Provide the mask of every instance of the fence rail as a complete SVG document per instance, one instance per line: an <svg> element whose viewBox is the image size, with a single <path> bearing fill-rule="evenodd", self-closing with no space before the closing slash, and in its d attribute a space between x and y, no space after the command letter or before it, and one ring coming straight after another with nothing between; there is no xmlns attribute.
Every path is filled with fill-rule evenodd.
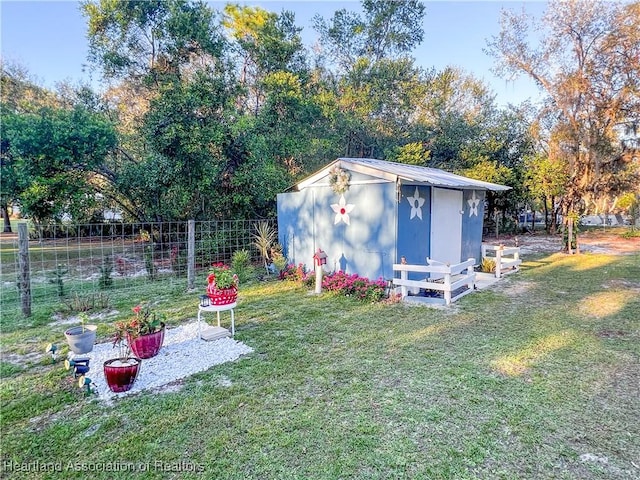
<svg viewBox="0 0 640 480"><path fill-rule="evenodd" d="M475 286L474 257L455 265L446 264L427 259L428 265L394 264L392 270L401 272L401 278L393 278L393 284L401 287L401 295L404 300L408 297L409 289L416 290L430 290L442 293L443 298L435 297L420 297L420 301L428 303L442 303L448 305L465 295L474 291ZM429 276L421 280L411 280L407 277L410 272L425 274Z"/></svg>
<svg viewBox="0 0 640 480"><path fill-rule="evenodd" d="M484 259L492 259L495 263L495 277L500 278L505 275L519 271L519 267L522 262L519 256L520 254L520 247L506 247L503 245L491 245L483 244L481 248L482 258Z"/></svg>
<svg viewBox="0 0 640 480"><path fill-rule="evenodd" d="M275 219L263 220L195 221L134 224L94 224L30 227L27 237L21 242L19 237L3 238L0 251L0 311L2 316L19 308L28 315L26 304L48 301L57 296L61 301L79 296L95 295L102 292L135 288L142 283L152 281L163 282L186 290L193 287L194 276L208 269L212 263L229 263L235 251L247 249L253 262L259 261L259 253L253 243L258 223L267 221L274 230L278 227ZM19 228L26 232L26 223L20 223Z"/></svg>

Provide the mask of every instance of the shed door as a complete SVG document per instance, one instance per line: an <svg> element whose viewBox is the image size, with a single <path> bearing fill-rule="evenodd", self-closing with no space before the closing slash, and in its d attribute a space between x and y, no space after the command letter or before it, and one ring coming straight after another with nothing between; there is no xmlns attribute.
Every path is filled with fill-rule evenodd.
<svg viewBox="0 0 640 480"><path fill-rule="evenodd" d="M463 196L463 192L458 190L452 190L437 188L433 188L432 200L431 241L430 258L437 261L454 264L460 263L461 259L462 225L462 215L461 215Z"/></svg>

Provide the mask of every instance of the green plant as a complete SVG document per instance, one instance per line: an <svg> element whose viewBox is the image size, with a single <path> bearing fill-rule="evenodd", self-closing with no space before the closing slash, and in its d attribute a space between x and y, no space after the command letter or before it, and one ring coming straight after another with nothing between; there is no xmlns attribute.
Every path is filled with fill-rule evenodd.
<svg viewBox="0 0 640 480"><path fill-rule="evenodd" d="M322 283L322 287L327 290L337 292L346 296L350 296L362 301L373 302L382 300L385 296L386 290L386 282L381 278L373 282L366 277L362 277L356 274L348 274L342 271L338 271L331 274L323 276Z"/></svg>
<svg viewBox="0 0 640 480"><path fill-rule="evenodd" d="M282 280L305 283L309 279L315 279L314 275L313 275L306 271L306 267L302 262L297 265L293 264L284 265L286 266L280 270L279 277Z"/></svg>
<svg viewBox="0 0 640 480"><path fill-rule="evenodd" d="M496 264L495 260L487 257L482 258L481 267L481 271L487 273L495 273L496 268Z"/></svg>
<svg viewBox="0 0 640 480"><path fill-rule="evenodd" d="M48 272L49 279L49 283L55 284L57 288L57 295L62 298L65 295L64 290L64 277L68 272L68 267L62 264L58 264L54 270Z"/></svg>
<svg viewBox="0 0 640 480"><path fill-rule="evenodd" d="M276 237L276 231L267 221L261 221L255 226L256 232L252 234L253 242L254 246L258 249L260 255L264 263L265 270L269 273L269 266L270 260L269 256L271 248Z"/></svg>
<svg viewBox="0 0 640 480"><path fill-rule="evenodd" d="M187 261L187 254L186 250L180 250L177 246L173 246L171 252L171 261L172 269L176 277L183 277L187 275L187 268L188 270Z"/></svg>
<svg viewBox="0 0 640 480"><path fill-rule="evenodd" d="M81 296L76 293L72 299L65 301L65 308L68 313L85 312L97 309L104 309L108 308L110 304L110 300L109 296L103 293L96 293L84 296Z"/></svg>
<svg viewBox="0 0 640 480"><path fill-rule="evenodd" d="M287 258L283 255L282 251L282 247L278 242L271 248L271 256L272 262L278 274L285 268L287 264Z"/></svg>
<svg viewBox="0 0 640 480"><path fill-rule="evenodd" d="M153 249L152 245L146 245L144 248L144 257L145 265L148 277L152 281L157 279L157 268L153 260Z"/></svg>
<svg viewBox="0 0 640 480"><path fill-rule="evenodd" d="M89 322L89 316L85 313L87 312L81 312L78 317L81 323L82 331L83 334L85 331L85 324Z"/></svg>
<svg viewBox="0 0 640 480"><path fill-rule="evenodd" d="M113 339L114 346L118 345L120 348L120 357L128 355L128 349L124 353L123 341L126 340L129 342L143 335L154 333L164 326L165 315L152 310L149 304L135 306L132 310L136 314L127 320L115 322L115 331Z"/></svg>
<svg viewBox="0 0 640 480"><path fill-rule="evenodd" d="M239 281L243 283L247 281L251 274L250 253L247 249L242 249L234 252L231 263L231 267L238 277Z"/></svg>
<svg viewBox="0 0 640 480"><path fill-rule="evenodd" d="M113 280L111 276L114 266L113 260L111 255L106 255L103 259L102 265L99 268L100 271L99 286L101 289L105 289L111 287L113 283Z"/></svg>
<svg viewBox="0 0 640 480"><path fill-rule="evenodd" d="M217 289L227 289L233 286L238 286L239 282L239 278L237 274L225 264L220 263L213 264L207 279L209 284L213 283Z"/></svg>

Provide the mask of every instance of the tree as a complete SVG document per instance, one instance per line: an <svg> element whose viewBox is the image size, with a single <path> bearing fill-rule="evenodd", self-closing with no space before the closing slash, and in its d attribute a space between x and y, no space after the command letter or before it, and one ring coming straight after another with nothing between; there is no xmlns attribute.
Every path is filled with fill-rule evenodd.
<svg viewBox="0 0 640 480"><path fill-rule="evenodd" d="M103 116L80 107L71 110L43 108L36 113L18 113L2 111L2 123L3 127L2 152L3 195L18 201L23 214L30 216L38 223L59 220L65 214L78 214L85 211L95 190L92 184L106 156L112 152L116 144L115 132L112 125ZM4 180L9 178L11 182L4 184Z"/></svg>
<svg viewBox="0 0 640 480"><path fill-rule="evenodd" d="M24 67L19 64L0 61L0 84L1 96L0 109L7 119L14 114L23 114L29 112L35 112L44 107L58 107L59 103L55 94L37 85L35 81ZM21 190L19 183L19 174L16 170L15 159L9 151L9 144L6 133L6 126L3 119L2 126L3 132L0 139L0 182L2 186L0 190L0 208L4 222L4 232L12 232L9 215L9 207L18 202L18 197Z"/></svg>
<svg viewBox="0 0 640 480"><path fill-rule="evenodd" d="M225 5L223 23L235 41L235 48L240 58L240 82L246 89L248 93L242 105L247 111L256 115L264 102L264 87L263 83L268 75L281 71L285 71L296 75L306 75L306 56L300 35L301 29L295 25L295 17L292 12L284 11L279 15L257 7L243 7L233 4Z"/></svg>
<svg viewBox="0 0 640 480"><path fill-rule="evenodd" d="M599 198L628 190L640 180L637 169L625 160L616 129L620 123L638 119L640 115L640 3L613 4L583 0L551 3L541 23L543 34L537 47L529 45L527 37L529 25L527 16L503 12L502 31L488 43L488 51L499 59L498 73L514 76L523 73L531 77L549 96L546 108L555 114L556 121L548 134L550 161L563 163L568 174L561 201L562 211L566 223L584 208L585 204Z"/></svg>
<svg viewBox="0 0 640 480"><path fill-rule="evenodd" d="M214 62L219 58L225 39L215 30L213 22L214 12L203 3L190 3L184 0L121 1L100 0L82 2L82 9L88 20L88 33L91 62L102 67L106 79L133 79L151 84L157 84L167 76L178 76L188 74L193 65L204 62Z"/></svg>
<svg viewBox="0 0 640 480"><path fill-rule="evenodd" d="M331 20L327 21L318 15L314 16L314 28L320 33L322 45L327 48L329 56L337 62L338 66L347 71L361 58L365 56L372 64L384 59L405 55L422 42L424 33L422 26L425 10L424 4L417 0L362 0L363 16L343 9L336 12Z"/></svg>
<svg viewBox="0 0 640 480"><path fill-rule="evenodd" d="M542 154L538 154L532 156L527 159L527 165L525 185L532 199L541 201L544 210L545 220L545 226L547 231L554 233L556 228L556 219L558 213L556 209L556 199L562 197L569 175L565 169L567 165L562 162L559 162Z"/></svg>

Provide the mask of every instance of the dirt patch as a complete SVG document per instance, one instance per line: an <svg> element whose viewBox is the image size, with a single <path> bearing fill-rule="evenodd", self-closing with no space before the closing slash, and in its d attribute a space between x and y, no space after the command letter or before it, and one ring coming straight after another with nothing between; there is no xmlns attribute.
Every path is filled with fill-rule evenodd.
<svg viewBox="0 0 640 480"><path fill-rule="evenodd" d="M47 357L51 358L50 353L34 352L24 354L10 353L4 353L2 356L2 360L17 366L28 367L42 363L44 358Z"/></svg>
<svg viewBox="0 0 640 480"><path fill-rule="evenodd" d="M623 337L627 335L629 335L629 333L621 330L610 330L606 329L598 332L597 331L597 336L601 338L618 338Z"/></svg>
<svg viewBox="0 0 640 480"><path fill-rule="evenodd" d="M502 293L508 296L513 297L520 297L528 293L528 292L536 287L536 284L532 282L519 282L507 286L502 289Z"/></svg>
<svg viewBox="0 0 640 480"><path fill-rule="evenodd" d="M631 292L640 294L640 282L631 281L620 279L614 279L603 285L603 288L608 289L617 290L615 291L623 290L627 290Z"/></svg>
<svg viewBox="0 0 640 480"><path fill-rule="evenodd" d="M620 229L614 230L610 229L605 231L593 230L580 233L578 239L579 248L581 253L599 253L617 255L635 254L640 253L640 237L625 238L621 235L628 229ZM519 246L523 255L534 253L558 253L563 251L562 235L534 234L536 235L505 235L498 238L487 237L483 240L490 245L502 244L506 246Z"/></svg>

